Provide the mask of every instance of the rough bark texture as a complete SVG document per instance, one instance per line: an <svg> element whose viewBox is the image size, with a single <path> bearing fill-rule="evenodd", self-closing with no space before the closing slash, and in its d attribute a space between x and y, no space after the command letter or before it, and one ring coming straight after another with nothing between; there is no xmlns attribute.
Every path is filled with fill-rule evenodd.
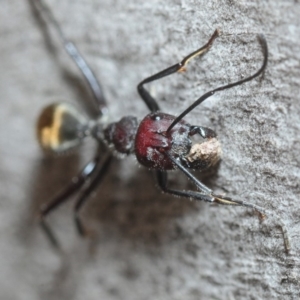
<svg viewBox="0 0 300 300"><path fill-rule="evenodd" d="M86 241L77 236L72 221L72 201L59 209L48 218L64 249L60 253L52 248L34 221L39 206L61 189L93 154L94 142L89 140L77 153L55 158L44 158L35 140L35 120L43 105L63 99L75 103L91 114L90 95L76 68L62 50L55 34L39 21L34 11L32 2L3 0L1 4L0 19L1 42L0 46L1 154L0 268L1 272L0 287L1 299L83 299L87 300L108 299L299 299L299 276L300 155L300 99L300 4L296 1L196 1L188 0L146 1L128 0L48 1L65 32L77 45L101 80L108 100L111 114L117 119L129 113L142 118L148 111L136 92L136 84L147 76L181 60L183 56L205 43L216 27L224 32L207 55L190 63L186 74L177 74L150 85L164 112L178 114L199 96L211 88L247 76L259 68L263 57L255 34L263 32L269 42L269 66L263 77L231 90L217 94L192 112L186 119L193 124L208 126L216 130L223 145L223 160L217 173L204 179L205 183L215 190L259 205L278 215L288 228L292 249L289 255L285 254L280 227L272 216L261 222L255 213L245 208L219 207L177 199L160 193L151 172L138 166L134 158L116 160L102 185L83 211L84 222L96 231L94 238ZM176 173L172 178L172 184L182 188L190 186L183 176Z"/></svg>

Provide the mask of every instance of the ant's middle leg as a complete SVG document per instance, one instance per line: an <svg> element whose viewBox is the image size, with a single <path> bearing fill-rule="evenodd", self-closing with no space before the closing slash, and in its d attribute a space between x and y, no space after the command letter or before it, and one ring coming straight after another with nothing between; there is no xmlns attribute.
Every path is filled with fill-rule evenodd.
<svg viewBox="0 0 300 300"><path fill-rule="evenodd" d="M213 34L209 40L205 45L193 52L188 55L180 62L157 73L145 79L137 85L138 92L151 112L159 111L159 107L156 101L144 87L144 84L151 82L172 74L177 72L184 71L187 64L191 59L195 57L203 54L209 50L209 49L212 45L213 41L217 38L219 34L219 30L215 30Z"/></svg>
<svg viewBox="0 0 300 300"><path fill-rule="evenodd" d="M80 218L80 211L82 207L86 202L89 198L90 194L94 191L96 187L103 178L107 171L111 163L113 157L111 153L107 153L107 154L100 168L99 168L89 184L82 192L75 205L74 212L74 219L78 232L81 236L85 236L86 232L85 227L84 227Z"/></svg>
<svg viewBox="0 0 300 300"><path fill-rule="evenodd" d="M59 248L59 244L54 234L49 226L46 222L45 218L48 214L70 198L74 194L82 188L85 183L96 171L100 162L100 156L99 154L101 149L100 146L94 159L87 164L85 166L78 175L74 177L68 185L55 197L49 202L45 204L40 208L39 215L39 221L42 228L45 234L48 238L51 243L57 248Z"/></svg>

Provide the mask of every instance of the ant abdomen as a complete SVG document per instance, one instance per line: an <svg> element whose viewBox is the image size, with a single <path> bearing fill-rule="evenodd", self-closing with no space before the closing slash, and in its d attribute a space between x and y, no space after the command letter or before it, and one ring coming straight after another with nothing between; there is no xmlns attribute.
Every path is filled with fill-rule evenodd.
<svg viewBox="0 0 300 300"><path fill-rule="evenodd" d="M37 123L37 135L40 145L46 152L61 153L69 150L79 145L83 137L85 136L85 132L88 126L88 121L73 105L66 103L54 103L44 108L39 117Z"/></svg>

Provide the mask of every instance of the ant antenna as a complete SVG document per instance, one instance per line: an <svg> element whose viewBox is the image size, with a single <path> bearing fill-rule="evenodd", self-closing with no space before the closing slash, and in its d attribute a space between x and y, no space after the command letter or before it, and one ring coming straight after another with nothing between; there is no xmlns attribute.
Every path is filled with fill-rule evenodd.
<svg viewBox="0 0 300 300"><path fill-rule="evenodd" d="M90 88L94 98L96 106L100 115L104 115L107 114L107 106L106 102L101 86L94 73L78 50L74 43L67 39L63 31L59 25L53 14L47 5L41 0L36 0L36 1L40 7L40 11L45 14L45 15L52 24L57 32L64 47L67 53L75 63L81 72Z"/></svg>
<svg viewBox="0 0 300 300"><path fill-rule="evenodd" d="M216 93L216 92L228 89L242 84L246 82L250 81L261 74L265 69L267 65L268 57L268 48L266 40L264 36L265 35L260 34L258 35L257 36L259 41L261 45L264 57L263 63L260 69L254 74L253 75L239 81L231 83L227 85L219 87L206 93L203 95L190 106L185 110L177 117L174 120L168 128L166 132L170 132L173 127L185 116L197 106L203 102L205 100Z"/></svg>

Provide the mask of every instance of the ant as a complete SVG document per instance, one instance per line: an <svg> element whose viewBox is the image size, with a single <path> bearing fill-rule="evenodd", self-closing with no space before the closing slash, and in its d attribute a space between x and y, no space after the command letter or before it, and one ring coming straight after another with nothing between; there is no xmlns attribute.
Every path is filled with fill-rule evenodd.
<svg viewBox="0 0 300 300"><path fill-rule="evenodd" d="M265 37L261 34L257 36L262 49L263 61L259 70L252 75L241 80L221 86L206 93L176 117L162 112L157 102L150 94L144 86L149 83L178 72L184 71L188 63L194 58L202 55L208 51L219 34L218 29L214 32L206 44L183 58L183 60L145 79L138 84L137 89L140 96L151 112L139 123L135 116L124 116L119 122L109 123L107 116L108 111L105 98L99 81L75 45L67 39L58 23L50 10L42 0L36 0L41 11L57 31L64 49L78 67L92 92L98 115L96 120L89 120L71 104L59 102L47 106L39 116L37 124L37 134L39 143L44 151L56 154L63 153L79 145L85 137L92 136L98 143L98 148L94 157L60 193L40 209L40 222L51 241L57 245L57 241L44 220L47 215L75 193L81 193L75 205L74 218L77 229L80 235L84 236L87 232L80 218L80 211L93 191L105 175L111 163L115 153L126 155L134 154L140 164L155 170L159 187L164 192L176 196L224 205L244 206L255 210L263 220L268 213L264 208L242 200L236 200L226 196L219 195L205 185L192 174L189 169L202 171L215 165L219 162L221 154L221 147L216 134L211 128L195 125L191 125L183 119L186 115L208 98L218 92L238 86L252 80L260 75L265 71L268 60L268 47ZM173 189L168 187L168 171L178 169L195 184L199 191ZM283 224L281 224L286 251L291 250L287 232ZM197 135L202 138L203 142L192 142L191 137Z"/></svg>

